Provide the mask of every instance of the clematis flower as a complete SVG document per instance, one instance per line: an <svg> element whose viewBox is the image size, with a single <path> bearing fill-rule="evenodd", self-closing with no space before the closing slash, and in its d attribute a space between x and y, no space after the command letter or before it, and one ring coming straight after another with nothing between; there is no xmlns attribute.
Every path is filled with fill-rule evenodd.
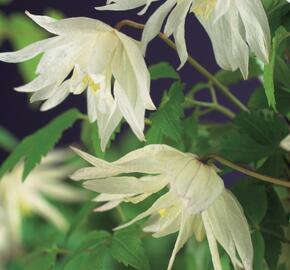
<svg viewBox="0 0 290 270"><path fill-rule="evenodd" d="M86 91L87 95L88 116L92 123L97 119L103 152L113 132L124 116L135 134L140 140L144 140L144 119L145 109L151 110L155 109L149 93L150 87L150 76L139 46L138 42L110 27L100 21L84 17L56 20L46 16L37 16L27 13L26 14L39 25L56 36L32 44L20 51L0 54L0 60L13 63L25 61L32 58L41 53L43 54L36 71L37 75L36 79L26 85L15 88L17 91L34 93L31 98L31 102L46 100L40 110L48 110L60 104L70 93L78 95Z"/></svg>
<svg viewBox="0 0 290 270"><path fill-rule="evenodd" d="M58 150L50 153L42 160L41 164L34 169L29 175L24 182L22 181L23 163L19 164L10 172L3 176L0 182L0 203L1 207L0 217L6 222L1 222L0 235L2 244L8 243L11 249L17 249L21 243L22 234L21 232L22 220L26 215L37 214L46 219L61 230L65 230L68 226L66 219L59 210L50 203L46 198L66 202L76 202L85 200L87 197L85 193L63 182L66 178L77 167L70 165L65 165L61 163L68 158L68 152L63 150ZM7 252L9 248L3 248Z"/></svg>
<svg viewBox="0 0 290 270"><path fill-rule="evenodd" d="M147 22L142 36L143 50L145 51L148 43L159 33L166 18L168 16L164 29L164 33L168 36L173 34L176 44L181 62L181 67L183 66L188 57L185 38L185 23L186 17L189 12L193 12L199 20L207 32L212 42L216 59L219 65L224 69L233 71L239 68L246 79L248 75L248 70L249 56L252 51L261 61L267 63L268 59L270 44L270 32L267 17L262 4L260 0L165 0L161 6L157 9ZM101 10L123 10L132 9L146 5L144 9L138 14L143 14L147 10L151 3L159 0L135 0L130 1L120 0L109 0L105 6L95 8Z"/></svg>
<svg viewBox="0 0 290 270"><path fill-rule="evenodd" d="M206 234L210 248L214 269L218 270L222 269L218 251L217 242L222 246L229 255L235 268L242 267L246 270L252 270L253 252L249 228L241 206L232 194L225 188L222 180L217 173L216 167L202 163L197 156L189 153L183 153L165 145L151 145L129 153L117 161L110 163L94 157L79 150L75 149L76 153L90 163L93 167L82 168L72 175L73 180L86 180L83 187L99 193L95 201L104 203L95 211L105 211L113 208L123 202L137 203L166 187L168 191L163 195L147 210L136 217L128 223L121 226L117 229L126 227L144 218L149 217L143 230L152 233L154 237L161 237L178 232L178 236L174 248L167 270L172 268L177 253L192 235L201 241ZM131 173L142 173L141 178L133 177Z"/></svg>

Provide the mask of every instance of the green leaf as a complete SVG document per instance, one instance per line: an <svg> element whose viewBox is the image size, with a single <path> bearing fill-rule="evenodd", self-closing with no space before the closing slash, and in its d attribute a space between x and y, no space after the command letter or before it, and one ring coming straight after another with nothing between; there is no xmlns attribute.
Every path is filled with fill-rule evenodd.
<svg viewBox="0 0 290 270"><path fill-rule="evenodd" d="M25 179L28 175L41 160L41 158L47 154L55 145L61 137L63 132L67 129L71 127L79 117L80 115L79 111L75 109L71 109L57 117L44 127L37 131L32 135L28 136L19 143L15 149L3 163L0 168L0 178L8 171L12 169L23 157L24 159L24 164L23 179Z"/></svg>
<svg viewBox="0 0 290 270"><path fill-rule="evenodd" d="M281 253L282 247L281 238L285 238L284 233L283 227L289 225L287 215L279 198L275 191L272 187L267 190L268 209L265 217L263 221L260 226L260 230L262 233L265 240L265 258L270 270L276 270L279 258Z"/></svg>
<svg viewBox="0 0 290 270"><path fill-rule="evenodd" d="M91 154L95 155L100 158L104 159L105 157L105 153L101 151L100 142L98 129L97 122L91 123L88 121L83 121L82 126L81 136L81 140L87 149Z"/></svg>
<svg viewBox="0 0 290 270"><path fill-rule="evenodd" d="M12 151L15 147L17 144L18 140L6 129L0 126L0 150L1 148L7 151Z"/></svg>
<svg viewBox="0 0 290 270"><path fill-rule="evenodd" d="M151 75L151 80L156 80L165 78L167 79L169 78L178 80L180 79L179 75L176 71L169 63L165 62L160 62L160 63L152 65L149 67L150 77Z"/></svg>
<svg viewBox="0 0 290 270"><path fill-rule="evenodd" d="M55 268L54 269L56 262L56 248L48 249L41 248L28 255L25 256L18 261L11 267L12 269L31 270L40 270L38 269L47 270L54 270Z"/></svg>
<svg viewBox="0 0 290 270"><path fill-rule="evenodd" d="M146 139L147 137L147 144L158 143L162 143L165 136L182 145L182 124L181 119L184 115L182 105L184 101L184 96L183 92L184 86L181 82L175 82L171 87L168 94L166 93L164 97L161 105L157 112L151 114L150 118L152 123L151 126L147 132Z"/></svg>
<svg viewBox="0 0 290 270"><path fill-rule="evenodd" d="M257 231L256 231L250 236L252 237L252 241L254 252L254 258L253 269L255 270L266 269L264 256L265 254L265 244L264 239L261 233Z"/></svg>
<svg viewBox="0 0 290 270"><path fill-rule="evenodd" d="M140 239L140 231L135 227L131 227L115 232L112 242L111 251L111 255L118 261L122 263L126 266L130 265L136 269L141 270L146 270L150 269L149 263L147 258L145 254L145 251L143 247L142 242Z"/></svg>
<svg viewBox="0 0 290 270"><path fill-rule="evenodd" d="M287 32L283 27L279 27L276 31L273 39L273 43L272 50L270 55L270 59L269 63L265 65L264 72L264 86L269 106L274 108L276 110L275 88L275 80L274 76L275 72L276 60L279 47L284 40L290 37L290 33Z"/></svg>
<svg viewBox="0 0 290 270"><path fill-rule="evenodd" d="M255 141L260 144L268 146L277 147L282 139L288 134L288 127L286 123L282 118L270 111L263 110L265 111L257 111L249 113L245 112L238 115L235 120L235 124L243 131Z"/></svg>
<svg viewBox="0 0 290 270"><path fill-rule="evenodd" d="M74 251L72 255L69 256L64 264L63 270L80 270L78 269L87 270L106 270L105 263L106 258L109 254L109 247L111 240L111 236L108 232L102 231L93 232L89 233L86 237L81 243L79 247Z"/></svg>
<svg viewBox="0 0 290 270"><path fill-rule="evenodd" d="M278 148L281 140L288 134L288 127L285 121L279 116L271 111L266 110L262 111L257 111L249 113L242 113L237 116L234 122L235 128L227 133L221 140L219 152L226 157L234 161L247 163L254 162L272 155Z"/></svg>
<svg viewBox="0 0 290 270"><path fill-rule="evenodd" d="M251 222L255 226L260 224L264 218L266 214L267 210L267 195L265 186L258 183L252 179L246 180L248 179L243 179L237 183L233 188L233 192L236 196L243 207L246 215Z"/></svg>

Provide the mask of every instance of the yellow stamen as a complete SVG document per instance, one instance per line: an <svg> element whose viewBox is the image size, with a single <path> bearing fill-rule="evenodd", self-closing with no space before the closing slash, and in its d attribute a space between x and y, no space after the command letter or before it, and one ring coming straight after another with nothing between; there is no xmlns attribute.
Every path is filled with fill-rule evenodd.
<svg viewBox="0 0 290 270"><path fill-rule="evenodd" d="M96 93L101 89L101 87L100 83L95 83L91 78L89 75L87 75L83 78L82 82L84 82L82 83L88 85L89 89L93 91L93 93L97 94Z"/></svg>
<svg viewBox="0 0 290 270"><path fill-rule="evenodd" d="M158 212L161 217L163 217L167 215L167 209L165 208L161 209L158 211Z"/></svg>
<svg viewBox="0 0 290 270"><path fill-rule="evenodd" d="M209 17L212 13L216 5L216 0L198 0L193 4L192 9L192 13L193 11L196 15L197 16L203 19L208 19Z"/></svg>

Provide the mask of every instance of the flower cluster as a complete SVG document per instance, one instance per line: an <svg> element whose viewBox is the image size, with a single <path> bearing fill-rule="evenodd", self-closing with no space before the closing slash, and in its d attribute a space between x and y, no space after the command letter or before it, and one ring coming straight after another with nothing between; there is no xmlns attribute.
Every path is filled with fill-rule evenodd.
<svg viewBox="0 0 290 270"><path fill-rule="evenodd" d="M153 2L163 2L148 20L143 31L141 43L98 20L82 17L56 20L47 16L39 16L26 13L31 19L54 36L34 43L16 52L0 53L0 60L11 63L24 62L42 53L42 57L36 69L36 78L27 84L14 89L20 92L32 93L31 102L44 101L40 110L45 111L55 107L65 100L71 94L78 95L86 93L88 118L91 122L97 122L102 151L104 151L114 131L124 118L138 139L144 142L145 110L156 110L150 95L150 75L144 59L144 55L148 44L162 29L167 37L173 35L182 67L188 59L188 55L185 36L185 24L188 13L194 14L206 30L212 43L217 62L223 69L235 71L239 68L244 78L248 77L249 58L252 53L263 63L268 63L270 47L270 31L268 21L261 0L108 0L105 6L97 7L98 10L126 10L144 7L138 14L144 14ZM129 153L120 159L111 163L97 158L74 148L76 153L93 166L80 169L70 177L75 180L85 180L84 187L100 194L93 200L102 204L95 209L100 212L112 209L124 202L136 204L162 190L166 190L165 194L159 197L152 206L129 222L116 229L121 229L147 217L143 230L151 233L156 238L179 232L167 270L171 270L177 253L193 234L199 242L206 236L209 244L214 270L222 270L218 249L218 242L229 256L235 269L253 270L253 250L249 228L241 206L231 192L227 190L214 165L204 163L194 154L181 152L166 145L147 146ZM63 178L72 172L72 167L55 165L66 158L64 152L52 152L29 176L25 182L21 182L22 163L6 174L0 183L0 260L9 255L10 250L21 243L21 221L24 213L34 212L44 217L61 229L65 229L67 224L62 214L43 197L65 201L78 201L85 198L84 194L62 182ZM281 142L281 147L289 151L289 136ZM139 173L143 176L137 177L132 175Z"/></svg>
<svg viewBox="0 0 290 270"><path fill-rule="evenodd" d="M209 243L214 269L218 270L222 269L218 251L217 243L218 241L229 255L235 268L242 267L246 270L252 270L253 252L249 228L241 207L235 198L225 187L214 166L202 163L197 156L190 153L183 153L165 145L151 145L129 153L117 161L110 163L92 156L75 148L74 151L93 166L79 170L72 175L73 180L86 180L83 187L101 194L96 197L95 201L105 203L96 209L96 211L108 211L123 202L139 203L151 195L167 187L169 191L162 196L147 210L136 217L128 223L116 229L121 229L149 216L143 230L152 233L154 237L162 237L173 233L179 232L167 270L172 268L175 257L177 253L193 234L200 242L206 234ZM128 175L134 173L146 174L140 178Z"/></svg>

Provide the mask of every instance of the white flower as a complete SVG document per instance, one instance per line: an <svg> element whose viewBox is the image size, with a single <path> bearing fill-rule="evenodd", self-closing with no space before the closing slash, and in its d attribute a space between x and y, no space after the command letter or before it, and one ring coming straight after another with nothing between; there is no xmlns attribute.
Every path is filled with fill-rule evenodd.
<svg viewBox="0 0 290 270"><path fill-rule="evenodd" d="M46 199L47 198L64 202L76 202L85 200L87 197L85 193L63 182L70 173L77 168L76 166L60 164L68 159L68 152L61 150L51 152L42 160L41 164L36 167L29 175L24 182L22 180L23 164L21 163L15 167L12 171L3 176L0 182L0 204L2 209L0 213L5 221L5 226L1 221L2 227L0 230L1 238L8 237L10 246L16 249L21 243L22 234L21 230L23 216L35 213L43 217L52 223L60 229L64 230L69 226L63 214Z"/></svg>
<svg viewBox="0 0 290 270"><path fill-rule="evenodd" d="M238 67L245 78L248 76L248 68L249 56L251 52L255 53L260 60L267 63L270 44L270 32L268 22L261 0L165 0L164 2L148 20L145 27L142 38L144 52L148 43L159 33L166 18L168 16L164 31L167 36L173 34L178 50L178 52L181 62L182 67L188 57L185 39L185 20L188 12L193 12L197 17L206 30L212 42L217 62L222 68L235 71ZM122 0L110 0L107 6L97 7L98 10L124 10L131 9L145 5L147 6L139 13L144 13L152 2L159 0L135 0L130 1Z"/></svg>
<svg viewBox="0 0 290 270"><path fill-rule="evenodd" d="M30 101L46 100L40 110L47 110L53 108L63 101L70 93L81 94L87 89L87 97L88 115L91 122L98 121L99 132L102 150L104 150L114 130L120 122L123 116L129 124L136 135L140 140L144 140L144 119L145 109L155 109L150 96L150 75L137 42L100 21L84 17L56 20L46 16L37 16L27 13L28 16L43 28L56 36L30 45L20 51L0 54L0 60L7 62L22 62L34 57L40 53L44 53L36 70L37 76L35 80L23 86L16 88L17 91L34 93Z"/></svg>
<svg viewBox="0 0 290 270"><path fill-rule="evenodd" d="M154 237L161 237L172 233L179 232L169 264L168 269L172 268L176 254L193 234L201 241L206 233L210 248L214 267L215 270L222 270L216 242L221 244L230 257L235 268L242 267L246 270L252 270L253 252L249 228L241 207L232 194L224 188L223 180L218 176L215 166L203 164L194 154L183 153L165 145L151 145L132 152L114 162L110 163L93 157L79 150L75 149L78 154L94 166L78 170L71 177L75 180L87 180L84 184L85 188L101 193L94 201L105 202L97 211L103 211L111 209L123 202L137 203L145 199L152 194L168 186L168 192L162 196L146 211L142 213L128 223L118 228L128 226L137 221L149 216L148 220L145 224L144 231L152 232ZM134 173L141 173L146 175L139 178L127 175Z"/></svg>

